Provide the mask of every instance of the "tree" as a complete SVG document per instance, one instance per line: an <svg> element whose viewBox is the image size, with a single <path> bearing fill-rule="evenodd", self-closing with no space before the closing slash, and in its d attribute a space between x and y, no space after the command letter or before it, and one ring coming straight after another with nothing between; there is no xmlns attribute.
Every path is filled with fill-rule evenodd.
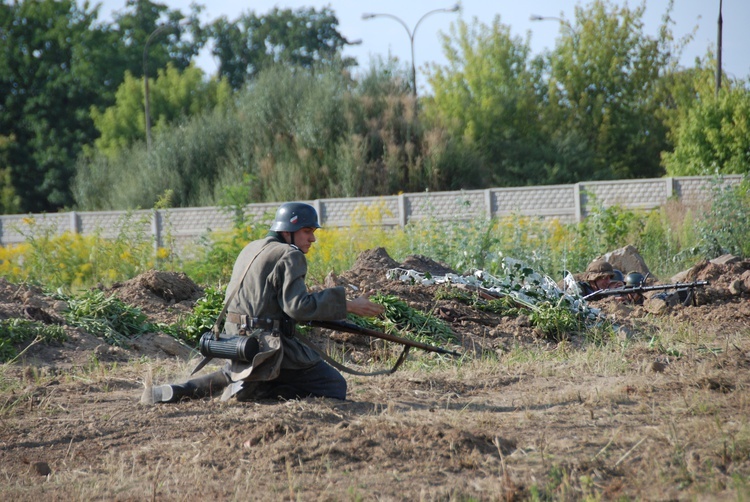
<svg viewBox="0 0 750 502"><path fill-rule="evenodd" d="M150 78L149 95L150 113L153 124L153 133L157 134L168 125L191 116L198 115L217 106L226 104L231 99L231 90L226 80L205 80L203 71L192 64L182 72L168 63L166 70L159 70L156 79ZM138 141L143 141L145 137L144 90L143 78L137 79L126 72L125 80L117 91L115 104L102 112L92 108L92 119L101 136L93 143L99 151L111 157Z"/></svg>
<svg viewBox="0 0 750 502"><path fill-rule="evenodd" d="M214 22L208 31L215 42L213 53L220 60L219 74L227 78L234 89L240 88L246 80L254 78L261 70L277 63L306 68L331 64L349 66L355 64L351 58L340 61L340 51L349 42L337 31L338 19L329 8L323 8L319 12L314 8L301 8L297 10L275 8L265 16L258 16L252 12L247 13L234 22L230 22L225 18L221 18Z"/></svg>
<svg viewBox="0 0 750 502"><path fill-rule="evenodd" d="M687 111L684 117L671 132L675 149L671 152L667 151L662 154L663 164L669 176L686 176L720 174L750 174L750 90L745 85L730 85L730 81L726 80L717 100L712 93L696 101Z"/></svg>
<svg viewBox="0 0 750 502"><path fill-rule="evenodd" d="M18 212L20 208L20 198L16 195L11 176L11 171L7 164L7 153L10 145L14 142L14 138L0 135L0 214L10 214Z"/></svg>
<svg viewBox="0 0 750 502"><path fill-rule="evenodd" d="M659 176L663 172L659 164L659 153L667 146L666 129L659 117L658 111L661 105L656 92L660 77L666 73L676 61L671 50L672 37L668 27L671 2L668 8L658 37L654 39L644 34L642 18L645 10L645 2L635 9L613 6L603 0L595 0L586 8L577 5L575 26L562 21L560 42L549 56L550 70L545 121L548 133L554 138L574 132L585 143L592 153L596 178L622 178Z"/></svg>
<svg viewBox="0 0 750 502"><path fill-rule="evenodd" d="M88 107L98 102L103 86L97 79L95 48L106 40L102 32L91 29L97 12L78 8L73 0L26 1L0 4L0 101L0 130L9 133L15 140L6 147L7 161L15 191L21 197L21 209L29 211L48 210L71 203L68 181L72 173L72 162L84 142L94 134L93 125L88 118Z"/></svg>
<svg viewBox="0 0 750 502"><path fill-rule="evenodd" d="M120 31L96 23L99 6L91 10L87 1L81 9L74 0L22 0L11 3L0 3L0 128L3 134L14 139L5 148L6 161L15 193L20 197L20 209L24 211L51 211L70 205L73 201L69 185L75 170L75 161L85 145L92 143L98 134L90 115L91 106L102 111L114 101L114 94L124 77L124 69L131 65L141 69L143 44L157 18L141 16L150 23L142 31L128 30ZM181 14L165 10L163 6L139 0L128 4L143 7L144 12L152 8L171 19L182 18ZM187 57L197 51L194 47L179 52ZM127 15L119 19L125 26ZM181 46L175 38L172 45ZM135 49L138 40L141 46Z"/></svg>
<svg viewBox="0 0 750 502"><path fill-rule="evenodd" d="M535 91L539 86L538 74L533 70L529 57L529 41L511 36L509 26L502 24L497 15L490 26L486 25L475 19L471 26L460 20L451 27L450 35L443 35L443 48L448 61L447 66L434 66L428 78L435 96L424 101L425 117L434 124L441 124L455 136L460 137L491 166L494 184L502 185L540 183L544 175L544 148L539 145L542 140L539 118L539 99Z"/></svg>
<svg viewBox="0 0 750 502"><path fill-rule="evenodd" d="M165 25L170 27L152 40L147 49L146 56L147 73L152 76L156 74L157 69L165 68L169 63L179 70L185 70L205 44L207 34L200 24L199 16L205 7L201 5L193 3L187 16L180 10L171 10L166 5L145 0L127 0L125 11L117 12L113 15L114 24L108 27L118 44L118 50L114 60L110 64L116 65L120 83L127 70L132 76L139 77L143 76L144 49L149 37L158 28Z"/></svg>
<svg viewBox="0 0 750 502"><path fill-rule="evenodd" d="M660 115L668 128L668 138L673 146L662 153L662 164L669 176L684 176L722 174L741 174L750 172L750 81L742 81L723 75L723 85L717 99L715 75L716 61L710 49L705 58L697 59L694 67L669 74L662 79L660 90L660 100L663 104Z"/></svg>

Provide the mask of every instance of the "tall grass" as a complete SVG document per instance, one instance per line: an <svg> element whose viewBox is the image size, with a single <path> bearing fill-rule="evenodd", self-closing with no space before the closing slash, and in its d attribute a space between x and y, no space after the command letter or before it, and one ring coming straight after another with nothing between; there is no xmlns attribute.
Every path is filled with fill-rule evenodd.
<svg viewBox="0 0 750 502"><path fill-rule="evenodd" d="M656 277L668 277L697 263L728 252L750 257L750 227L744 224L750 214L750 200L746 182L732 190L719 189L709 210L697 212L675 200L651 211L633 211L618 207L596 208L583 222L575 224L524 216L513 216L497 219L474 218L466 221L450 222L428 219L412 223L403 228L383 227L384 217L392 217L384 204L362 207L355 211L356 216L348 228L324 228L316 233L317 241L308 256L308 280L321 284L328 273L348 270L362 251L382 246L397 262L412 254L420 254L444 263L461 273L478 268L496 274L504 257L516 258L554 279L561 279L564 271L579 272L593 259L606 252L630 244L637 248ZM25 243L0 248L0 276L12 282L33 282L52 287L87 287L99 283L107 284L128 279L150 268L181 269L199 283L210 285L228 281L236 255L249 241L265 236L270 219L268 215L258 221L245 221L238 206L233 209L237 214L233 230L206 235L189 260L178 260L178 250L167 247L154 252L151 237L138 230L142 225L128 218L121 222L121 231L113 240L97 235L54 234L54 230L29 219L24 226Z"/></svg>

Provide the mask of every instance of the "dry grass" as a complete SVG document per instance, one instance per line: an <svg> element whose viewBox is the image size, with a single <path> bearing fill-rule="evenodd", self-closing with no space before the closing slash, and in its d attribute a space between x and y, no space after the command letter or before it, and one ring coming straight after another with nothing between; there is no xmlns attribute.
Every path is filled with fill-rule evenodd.
<svg viewBox="0 0 750 502"><path fill-rule="evenodd" d="M750 495L750 376L750 332L713 333L669 320L655 320L650 331L633 339L614 341L601 347L547 346L517 347L500 357L461 361L458 365L417 356L395 375L375 378L350 377L349 401L315 399L277 403L222 403L217 399L151 407L136 404L146 379L159 383L186 377L195 362L139 360L115 366L95 362L63 374L42 373L7 365L0 368L2 413L0 462L4 496L20 501L52 496L60 500L173 500L266 498L284 500L478 500L744 499ZM47 463L52 471L47 477L37 473L39 461Z"/></svg>

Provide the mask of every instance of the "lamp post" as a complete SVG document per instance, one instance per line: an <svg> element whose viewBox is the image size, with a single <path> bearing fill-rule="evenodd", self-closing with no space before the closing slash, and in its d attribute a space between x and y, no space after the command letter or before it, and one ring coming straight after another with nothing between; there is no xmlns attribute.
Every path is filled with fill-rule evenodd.
<svg viewBox="0 0 750 502"><path fill-rule="evenodd" d="M716 78L715 90L716 98L718 99L721 84L722 74L721 76L722 68L722 30L723 26L722 11L722 0L720 0L719 11L718 23L717 44L717 62L716 73L715 80Z"/></svg>
<svg viewBox="0 0 750 502"><path fill-rule="evenodd" d="M147 145L147 150L150 151L151 147L151 128L149 94L149 87L147 69L148 47L154 37L166 30L170 28L174 29L177 25L168 23L159 26L149 35L145 43L143 53L143 66L144 88L145 125Z"/></svg>
<svg viewBox="0 0 750 502"><path fill-rule="evenodd" d="M417 29L420 24L425 18L434 13L443 12L449 13L458 11L460 7L458 3L451 8L435 9L424 14L417 22L412 30L410 30L407 24L401 19L395 15L384 13L364 13L361 19L366 20L378 17L387 17L395 20L401 24L406 30L410 40L411 52L411 73L412 93L416 101L417 96L416 73L415 66L414 43L414 38Z"/></svg>

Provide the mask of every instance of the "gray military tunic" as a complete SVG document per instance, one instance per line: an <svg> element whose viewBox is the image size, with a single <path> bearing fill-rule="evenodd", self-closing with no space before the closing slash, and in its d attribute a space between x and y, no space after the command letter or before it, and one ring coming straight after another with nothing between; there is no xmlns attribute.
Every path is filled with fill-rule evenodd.
<svg viewBox="0 0 750 502"><path fill-rule="evenodd" d="M242 315L279 320L284 319L284 314L297 321L344 319L347 315L345 291L343 287L328 288L314 293L309 293L305 281L307 265L305 256L299 249L270 234L264 239L251 242L240 253L234 265L231 279L227 287L227 296L234 290L239 282L241 285L236 295L231 299L227 311ZM307 369L321 360L318 354L291 336L281 336L284 354L280 369ZM240 373L251 367L250 363L233 361L230 368L232 373ZM226 334L235 335L239 333L240 324L226 322L225 327ZM244 277L242 277L248 263L260 252Z"/></svg>

